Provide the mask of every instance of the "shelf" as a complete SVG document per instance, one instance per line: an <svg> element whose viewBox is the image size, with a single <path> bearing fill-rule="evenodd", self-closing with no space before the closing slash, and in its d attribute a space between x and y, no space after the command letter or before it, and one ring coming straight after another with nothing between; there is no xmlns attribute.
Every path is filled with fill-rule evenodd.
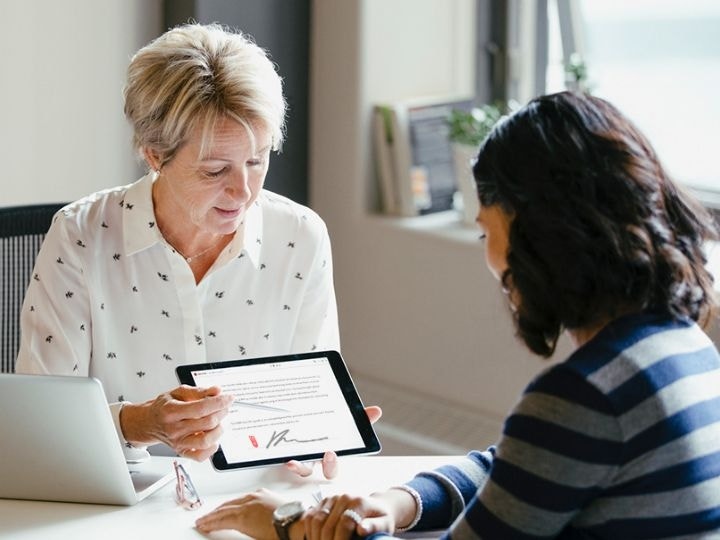
<svg viewBox="0 0 720 540"><path fill-rule="evenodd" d="M414 217L404 217L377 215L370 215L366 218L372 223L391 228L405 230L447 239L460 243L477 245L481 230L476 226L463 223L459 212L452 210Z"/></svg>
<svg viewBox="0 0 720 540"><path fill-rule="evenodd" d="M397 230L406 230L412 232L446 239L460 243L477 245L480 233L476 226L463 223L459 212L452 210L414 217L401 217L377 215L370 215L366 217L371 223ZM708 268L715 277L715 288L720 294L720 242L709 242L707 250Z"/></svg>

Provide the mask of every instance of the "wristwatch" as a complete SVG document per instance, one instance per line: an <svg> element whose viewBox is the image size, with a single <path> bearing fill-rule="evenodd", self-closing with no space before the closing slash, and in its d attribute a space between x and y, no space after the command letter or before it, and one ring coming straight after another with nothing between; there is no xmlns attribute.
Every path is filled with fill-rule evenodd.
<svg viewBox="0 0 720 540"><path fill-rule="evenodd" d="M276 508L273 514L273 524L280 540L290 540L289 535L289 526L303 516L305 509L301 501L293 501L291 502L285 503Z"/></svg>

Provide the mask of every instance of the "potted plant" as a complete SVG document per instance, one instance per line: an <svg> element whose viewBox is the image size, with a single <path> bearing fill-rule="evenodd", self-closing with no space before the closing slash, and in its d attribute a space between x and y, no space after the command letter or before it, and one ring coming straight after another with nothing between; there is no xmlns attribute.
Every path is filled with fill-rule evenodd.
<svg viewBox="0 0 720 540"><path fill-rule="evenodd" d="M472 163L475 158L480 144L503 115L518 108L519 104L511 100L508 104L501 103L487 104L467 110L453 109L448 117L449 131L449 136L452 146L454 164L458 187L463 200L463 223L474 224L479 207L475 184L471 169ZM594 86L589 82L587 63L579 53L573 53L564 67L565 75L565 88L576 92L591 93Z"/></svg>
<svg viewBox="0 0 720 540"><path fill-rule="evenodd" d="M570 55L568 62L564 65L565 79L565 85L568 90L590 94L592 93L593 86L589 81L587 64L583 58L579 53L575 52Z"/></svg>
<svg viewBox="0 0 720 540"><path fill-rule="evenodd" d="M449 127L449 135L452 146L454 164L458 187L463 203L462 217L465 224L474 224L479 208L476 189L471 169L473 160L476 156L479 145L485 138L499 119L504 115L504 106L487 104L467 110L453 109L448 119Z"/></svg>

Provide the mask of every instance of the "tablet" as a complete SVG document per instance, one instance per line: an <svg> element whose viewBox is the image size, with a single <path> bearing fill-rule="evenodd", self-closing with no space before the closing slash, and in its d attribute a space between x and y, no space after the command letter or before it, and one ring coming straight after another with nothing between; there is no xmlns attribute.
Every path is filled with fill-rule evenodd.
<svg viewBox="0 0 720 540"><path fill-rule="evenodd" d="M219 448L212 458L214 469L222 471L269 465L288 461L321 459L325 451L332 450L341 455L378 453L381 447L343 360L337 351L318 352L180 366L175 369L180 383L201 387L218 386L226 393L234 396L235 400L223 422L224 432L219 442Z"/></svg>

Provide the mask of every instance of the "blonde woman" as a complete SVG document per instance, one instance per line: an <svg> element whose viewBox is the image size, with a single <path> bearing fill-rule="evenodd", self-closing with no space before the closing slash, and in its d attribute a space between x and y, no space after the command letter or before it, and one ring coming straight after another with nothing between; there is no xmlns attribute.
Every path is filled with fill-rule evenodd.
<svg viewBox="0 0 720 540"><path fill-rule="evenodd" d="M265 52L246 36L217 26L192 24L174 28L138 51L129 65L125 90L125 113L134 131L134 144L149 169L147 175L132 184L101 191L68 205L56 216L39 255L21 315L22 335L17 372L92 376L102 380L121 439L129 451L162 442L183 456L203 461L214 452L231 399L216 388L176 387L175 367L181 364L340 348L330 243L324 222L310 209L263 189L271 154L282 142L286 108L280 77ZM324 461L326 475L333 473L334 455ZM308 473L300 464L294 464L297 472Z"/></svg>

